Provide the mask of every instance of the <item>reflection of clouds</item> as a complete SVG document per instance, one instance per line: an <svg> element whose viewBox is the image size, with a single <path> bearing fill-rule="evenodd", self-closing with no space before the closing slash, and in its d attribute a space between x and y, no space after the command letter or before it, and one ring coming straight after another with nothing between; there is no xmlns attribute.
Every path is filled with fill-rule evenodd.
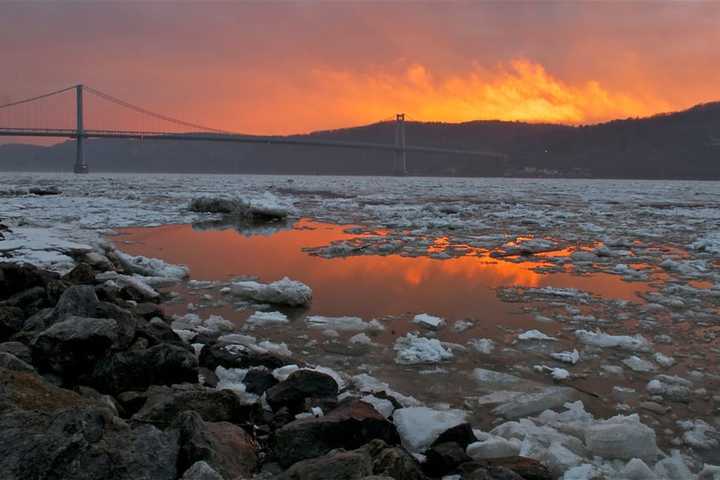
<svg viewBox="0 0 720 480"><path fill-rule="evenodd" d="M291 224L285 221L266 223L255 223L251 221L246 221L229 218L222 218L224 219L209 220L192 223L192 229L201 231L216 230L220 231L232 229L247 237L258 236L270 236L282 231L291 229Z"/></svg>

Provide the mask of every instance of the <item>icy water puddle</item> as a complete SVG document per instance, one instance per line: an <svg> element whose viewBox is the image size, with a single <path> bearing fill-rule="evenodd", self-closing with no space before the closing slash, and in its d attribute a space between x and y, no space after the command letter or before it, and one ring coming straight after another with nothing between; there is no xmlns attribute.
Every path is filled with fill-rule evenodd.
<svg viewBox="0 0 720 480"><path fill-rule="evenodd" d="M391 255L363 255L329 259L307 253L304 249L326 245L334 241L353 238L357 235L344 232L350 227L300 220L289 229L266 235L245 235L233 229L219 230L200 230L188 225L172 225L156 227L123 229L115 240L126 253L160 258L168 262L188 265L193 280L210 280L227 281L238 276L255 277L264 282L274 281L286 276L309 285L313 290L311 314L331 316L354 315L367 319L425 312L452 320L471 318L487 323L519 327L527 321L517 317L517 307L497 299L495 288L512 286L575 288L608 298L638 301L637 293L647 291L650 286L640 283L628 283L616 275L600 273L582 276L565 273L537 273L532 269L544 264L536 262L513 262L492 258L488 255L469 255L448 259Z"/></svg>

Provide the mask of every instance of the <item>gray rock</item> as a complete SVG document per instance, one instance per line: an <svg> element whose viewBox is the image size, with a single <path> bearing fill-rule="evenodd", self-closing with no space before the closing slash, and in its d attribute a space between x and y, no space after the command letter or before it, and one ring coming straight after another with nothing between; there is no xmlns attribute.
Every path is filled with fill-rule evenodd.
<svg viewBox="0 0 720 480"><path fill-rule="evenodd" d="M369 404L356 400L347 400L324 416L316 418L306 418L293 421L274 432L272 451L276 461L285 467L301 460L317 457L337 448L353 449L361 446L374 439L379 439L394 445L399 444L400 438L394 425L388 421Z"/></svg>
<svg viewBox="0 0 720 480"><path fill-rule="evenodd" d="M319 458L304 460L294 464L285 472L274 478L277 480L359 480L372 474L372 462L369 456L362 452L339 452Z"/></svg>
<svg viewBox="0 0 720 480"><path fill-rule="evenodd" d="M60 297L53 310L51 321L53 323L64 320L67 316L93 317L96 315L96 311L100 303L92 286L83 285L73 286L66 289Z"/></svg>
<svg viewBox="0 0 720 480"><path fill-rule="evenodd" d="M20 359L14 355L6 352L0 352L0 368L4 368L17 371L24 372L36 372L33 366Z"/></svg>
<svg viewBox="0 0 720 480"><path fill-rule="evenodd" d="M250 477L256 469L258 461L255 442L251 436L240 427L228 422L205 422L198 413L186 411L176 420L180 433L180 446L179 465L181 469L192 465L199 461L204 461L223 477L230 479Z"/></svg>
<svg viewBox="0 0 720 480"><path fill-rule="evenodd" d="M70 316L65 320L54 324L42 332L33 340L31 347L33 358L33 363L41 368L46 368L65 377L75 378L92 370L96 361L108 354L111 346L117 339L117 324L114 320L106 319Z"/></svg>
<svg viewBox="0 0 720 480"><path fill-rule="evenodd" d="M14 341L0 343L0 352L5 352L11 354L27 363L32 363L32 358L30 348L26 345L20 342Z"/></svg>
<svg viewBox="0 0 720 480"><path fill-rule="evenodd" d="M261 353L248 348L242 348L238 345L231 345L221 342L204 345L199 356L199 361L200 365L213 371L219 366L226 368L248 368L258 366L263 366L272 370L286 365L295 364L302 365L302 363L294 359L270 353Z"/></svg>
<svg viewBox="0 0 720 480"><path fill-rule="evenodd" d="M194 354L188 350L180 346L163 343L146 349L132 350L116 353L99 361L92 374L91 384L101 392L115 394L130 390L144 390L153 385L170 385L178 383L198 383L198 369L197 360Z"/></svg>
<svg viewBox="0 0 720 480"><path fill-rule="evenodd" d="M0 300L8 298L18 293L34 287L41 287L45 288L49 281L59 278L59 274L41 269L29 264L22 264L3 262L0 265Z"/></svg>
<svg viewBox="0 0 720 480"><path fill-rule="evenodd" d="M222 422L241 423L249 421L254 411L254 405L243 404L239 397L229 390L218 390L197 386L190 386L183 388L177 386L173 388L162 388L154 387L148 390L148 395L141 409L133 416L133 420L165 426L171 424L180 413L190 410L198 413L203 420L210 422Z"/></svg>
<svg viewBox="0 0 720 480"><path fill-rule="evenodd" d="M218 473L209 465L203 461L199 461L195 463L188 469L184 473L180 480L224 480L222 476Z"/></svg>
<svg viewBox="0 0 720 480"><path fill-rule="evenodd" d="M288 407L290 411L296 413L303 410L303 406L305 398L335 398L338 393L338 386L336 381L330 376L320 372L309 370L299 370L294 372L284 381L270 388L266 392L266 398L269 405L275 410L284 407Z"/></svg>
<svg viewBox="0 0 720 480"><path fill-rule="evenodd" d="M23 311L21 308L13 306L0 306L0 340L6 340L16 333L23 329L25 321L25 316Z"/></svg>

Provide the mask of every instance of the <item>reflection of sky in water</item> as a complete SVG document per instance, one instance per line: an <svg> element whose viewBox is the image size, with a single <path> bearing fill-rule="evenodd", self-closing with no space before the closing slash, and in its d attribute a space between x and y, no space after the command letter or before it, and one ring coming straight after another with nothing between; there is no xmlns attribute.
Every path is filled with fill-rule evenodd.
<svg viewBox="0 0 720 480"><path fill-rule="evenodd" d="M188 225L179 225L123 230L121 249L131 254L158 257L169 262L189 265L193 280L223 280L242 275L256 276L262 281L272 281L287 276L310 285L314 292L312 313L328 315L357 315L367 318L411 312L427 312L453 319L468 317L494 319L506 318L511 307L496 297L494 288L508 286L539 287L548 286L577 288L612 298L636 299L634 292L648 289L644 284L624 282L619 276L606 274L578 276L566 272L546 274L537 273L531 269L543 264L538 262L514 262L492 258L485 253L473 252L465 256L443 260L426 257L415 257L367 255L328 259L302 252L303 248L326 245L333 241L355 237L342 231L347 227L300 220L292 230L281 230L271 236L245 236L232 229L222 230L197 230ZM447 242L440 238L433 243L430 252L442 251Z"/></svg>

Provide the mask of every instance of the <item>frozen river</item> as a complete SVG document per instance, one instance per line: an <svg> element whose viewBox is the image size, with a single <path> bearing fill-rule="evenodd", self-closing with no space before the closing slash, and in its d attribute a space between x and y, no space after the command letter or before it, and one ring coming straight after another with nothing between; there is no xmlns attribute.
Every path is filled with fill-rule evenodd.
<svg viewBox="0 0 720 480"><path fill-rule="evenodd" d="M223 316L241 333L265 340L300 357L351 376L368 374L425 403L469 410L483 427L497 421L489 410L516 395L569 385L595 416L638 413L642 422L654 428L661 449L679 448L689 464L705 461L718 463L720 389L720 182L654 181L250 176L1 174L0 179L0 221L11 228L0 242L0 255L15 261L29 261L63 271L72 267L78 254L110 248L189 267L190 280L156 287L166 294L166 310L174 315ZM290 212L287 223L261 228L224 222L218 217L190 212L187 204L196 196L233 197ZM308 308L281 308L240 299L229 293L234 281L251 279L269 283L287 276L312 288L314 298ZM28 195L28 187L58 187L59 195Z"/></svg>

